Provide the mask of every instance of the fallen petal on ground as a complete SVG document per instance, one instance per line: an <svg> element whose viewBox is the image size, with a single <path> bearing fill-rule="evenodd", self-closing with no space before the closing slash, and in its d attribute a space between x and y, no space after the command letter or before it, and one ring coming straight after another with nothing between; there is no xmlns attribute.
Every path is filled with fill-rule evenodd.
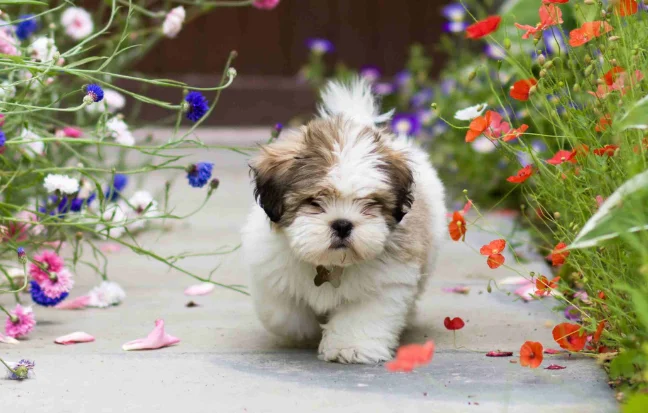
<svg viewBox="0 0 648 413"><path fill-rule="evenodd" d="M125 343L121 348L126 351L138 350L157 349L179 343L180 339L166 333L164 329L164 322L161 318L155 321L155 327L151 333L146 338L138 339Z"/></svg>
<svg viewBox="0 0 648 413"><path fill-rule="evenodd" d="M513 354L513 352L497 351L491 351L485 354L488 357L511 357Z"/></svg>
<svg viewBox="0 0 648 413"><path fill-rule="evenodd" d="M5 334L0 333L0 343L11 344L16 345L14 344L19 344L19 341L12 337L4 335Z"/></svg>
<svg viewBox="0 0 648 413"><path fill-rule="evenodd" d="M90 300L90 296L81 296L71 300L67 300L63 301L55 306L53 308L67 310L82 309L88 306Z"/></svg>
<svg viewBox="0 0 648 413"><path fill-rule="evenodd" d="M95 338L89 334L84 332L75 332L70 334L59 337L55 339L55 343L65 345L80 343L94 342Z"/></svg>
<svg viewBox="0 0 648 413"><path fill-rule="evenodd" d="M544 369L551 370L559 370L566 369L566 366L563 366L555 364L552 364L548 366Z"/></svg>
<svg viewBox="0 0 648 413"><path fill-rule="evenodd" d="M193 285L184 290L184 294L190 296L199 296L206 295L210 293L215 289L215 285L211 283L202 283L200 284Z"/></svg>

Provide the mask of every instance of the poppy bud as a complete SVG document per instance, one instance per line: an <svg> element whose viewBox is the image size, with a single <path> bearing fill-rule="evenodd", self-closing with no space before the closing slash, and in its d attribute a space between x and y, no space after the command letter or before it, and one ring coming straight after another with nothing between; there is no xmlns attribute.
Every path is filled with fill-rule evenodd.
<svg viewBox="0 0 648 413"><path fill-rule="evenodd" d="M552 68L554 64L553 61L548 61L544 66L545 69L550 69Z"/></svg>
<svg viewBox="0 0 648 413"><path fill-rule="evenodd" d="M504 39L504 47L506 50L510 50L511 46L511 41L508 37Z"/></svg>
<svg viewBox="0 0 648 413"><path fill-rule="evenodd" d="M564 83L563 81L559 81L558 84L558 86L562 88L563 86L564 88Z"/></svg>
<svg viewBox="0 0 648 413"><path fill-rule="evenodd" d="M465 194L469 193L468 192L467 188L466 190L465 188L462 192Z"/></svg>
<svg viewBox="0 0 648 413"><path fill-rule="evenodd" d="M213 178L210 182L210 189L213 190L217 189L219 185L220 182L218 178Z"/></svg>
<svg viewBox="0 0 648 413"><path fill-rule="evenodd" d="M547 71L544 69L543 69L539 72L539 76L542 78L543 78L547 75Z"/></svg>
<svg viewBox="0 0 648 413"><path fill-rule="evenodd" d="M487 291L488 293L492 293L492 288L490 284L490 281L487 286Z"/></svg>
<svg viewBox="0 0 648 413"><path fill-rule="evenodd" d="M586 64L590 64L592 60L591 56L589 54L584 57L584 61Z"/></svg>
<svg viewBox="0 0 648 413"><path fill-rule="evenodd" d="M469 75L468 78L469 83L471 81L475 78L477 74L476 71L472 71Z"/></svg>
<svg viewBox="0 0 648 413"><path fill-rule="evenodd" d="M436 110L437 108L437 104L433 102L431 105L431 108Z"/></svg>
<svg viewBox="0 0 648 413"><path fill-rule="evenodd" d="M595 4L594 0L584 0L584 4L589 5L593 5Z"/></svg>
<svg viewBox="0 0 648 413"><path fill-rule="evenodd" d="M587 67L584 72L585 76L587 76L591 75L594 69L594 67L595 66L591 65Z"/></svg>
<svg viewBox="0 0 648 413"><path fill-rule="evenodd" d="M559 219L561 216L561 214L560 213L556 211L553 215L555 219Z"/></svg>
<svg viewBox="0 0 648 413"><path fill-rule="evenodd" d="M546 60L545 56L541 54L540 54L537 59L537 63L542 66L543 65L545 64Z"/></svg>
<svg viewBox="0 0 648 413"><path fill-rule="evenodd" d="M532 86L529 90L529 95L534 95L537 90L537 86L536 85Z"/></svg>
<svg viewBox="0 0 648 413"><path fill-rule="evenodd" d="M616 67L617 65L618 67L618 61L615 59L611 59L610 62L612 65Z"/></svg>
<svg viewBox="0 0 648 413"><path fill-rule="evenodd" d="M618 36L612 36L607 39L611 42L613 42L617 41L621 38Z"/></svg>
<svg viewBox="0 0 648 413"><path fill-rule="evenodd" d="M80 232L76 232L75 236L77 240L79 240L83 239L83 233L79 231Z"/></svg>

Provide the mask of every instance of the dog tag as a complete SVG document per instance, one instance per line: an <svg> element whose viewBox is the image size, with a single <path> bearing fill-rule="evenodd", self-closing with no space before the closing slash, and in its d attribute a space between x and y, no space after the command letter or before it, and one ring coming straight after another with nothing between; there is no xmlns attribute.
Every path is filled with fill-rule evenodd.
<svg viewBox="0 0 648 413"><path fill-rule="evenodd" d="M316 267L317 276L314 279L314 284L318 287L322 285L326 282L330 282L334 288L338 288L341 284L341 276L344 269L341 267L333 267L332 272L325 267L320 265Z"/></svg>

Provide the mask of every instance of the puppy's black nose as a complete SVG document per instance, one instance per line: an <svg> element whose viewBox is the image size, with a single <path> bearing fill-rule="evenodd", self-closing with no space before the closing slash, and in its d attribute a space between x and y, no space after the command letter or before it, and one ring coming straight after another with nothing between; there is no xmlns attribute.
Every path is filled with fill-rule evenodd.
<svg viewBox="0 0 648 413"><path fill-rule="evenodd" d="M337 236L342 239L347 238L351 234L353 227L353 223L348 220L342 219L338 219L331 223L331 227Z"/></svg>

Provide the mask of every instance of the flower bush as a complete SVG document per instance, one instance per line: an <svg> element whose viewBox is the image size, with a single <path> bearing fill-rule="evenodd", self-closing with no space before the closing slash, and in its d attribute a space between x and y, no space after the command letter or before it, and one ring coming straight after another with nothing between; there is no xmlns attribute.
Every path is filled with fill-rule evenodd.
<svg viewBox="0 0 648 413"><path fill-rule="evenodd" d="M242 287L219 284L209 276L195 274L182 268L180 261L189 255L162 257L138 244L135 238L138 232L152 228L157 220L181 220L186 217L175 215L168 201L171 181L153 195L151 188L139 187L132 178L168 170L187 176L186 184L203 191L206 203L218 185L211 162L188 165L173 150L207 147L192 137L217 104L221 92L234 81L237 72L231 65L236 52L230 54L219 83L211 87L195 88L178 81L142 77L131 73L129 69L161 39L176 37L184 26L201 15L221 7L253 7L264 10L274 9L280 1L258 0L187 3L168 10L150 10L144 1L101 1L92 11L64 2L49 7L45 2L15 0L0 11L0 163L0 208L1 214L0 287L3 293L12 294L18 302L13 309L4 302L0 309L7 315L0 341L7 342L28 335L34 327L38 310L21 303L25 300L21 293L28 291L34 304L61 308L106 307L119 304L126 295L118 284L108 280L106 251L125 247L202 281L247 294ZM156 105L168 110L170 117L157 123L169 127L171 137L163 143L153 137L141 140L136 133L140 105ZM75 276L89 270L102 276L102 283L83 296L64 301L71 293ZM160 101L123 87L124 81L143 86L173 88L176 92L176 102ZM27 362L12 368L5 361L12 378L26 378L34 363Z"/></svg>
<svg viewBox="0 0 648 413"><path fill-rule="evenodd" d="M648 33L648 6L639 0L510 0L499 10L492 3L466 0L439 10L448 18L443 47L451 56L437 81L430 76L432 64L421 46L412 46L406 69L387 81L375 67L362 68L356 72L374 82L375 93L382 95L384 108L397 107L391 127L396 134L408 135L429 146L431 159L449 186L466 190L452 194L460 205L469 200L462 212L459 208L451 215L448 230L453 241L471 243L471 226L479 226L483 210L506 206L519 210L519 221L531 231L535 248L544 255L556 274L520 273L527 281L515 292L526 300L554 297L570 322L556 325L553 332L556 343L566 350L598 357L609 372L622 400L626 391L643 392L648 386L648 245L646 241L648 186L647 158L648 100L648 52L641 41ZM318 88L329 74L343 78L355 73L339 63L332 73L327 67L325 55L333 49L334 46L313 48L309 61L299 75ZM523 267L523 259L514 242L499 233L489 245L472 247L487 257L485 265L513 269L502 254L506 251ZM534 368L542 363L543 344L527 342L520 349L520 364ZM476 220L463 215L472 205L477 213ZM561 369L565 366L551 365L547 369Z"/></svg>

